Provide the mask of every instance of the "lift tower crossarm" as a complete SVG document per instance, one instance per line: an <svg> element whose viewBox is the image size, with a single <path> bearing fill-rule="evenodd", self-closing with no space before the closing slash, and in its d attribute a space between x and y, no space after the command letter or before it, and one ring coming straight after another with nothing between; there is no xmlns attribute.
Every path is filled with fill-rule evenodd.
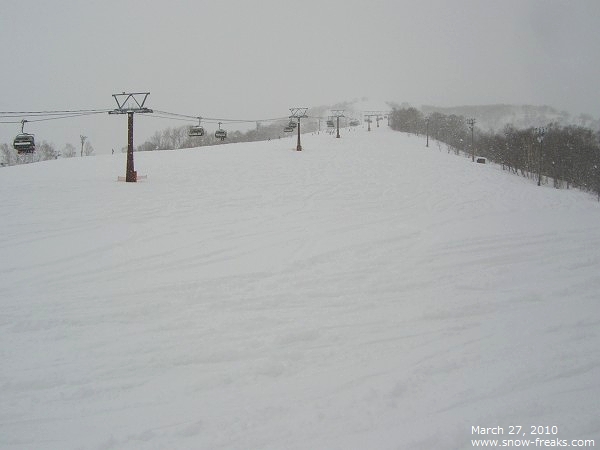
<svg viewBox="0 0 600 450"><path fill-rule="evenodd" d="M109 114L124 114L132 112L133 113L153 113L151 109L145 107L145 103L150 92L126 93L124 92L120 94L112 94L117 104L117 108L114 110L109 112Z"/></svg>

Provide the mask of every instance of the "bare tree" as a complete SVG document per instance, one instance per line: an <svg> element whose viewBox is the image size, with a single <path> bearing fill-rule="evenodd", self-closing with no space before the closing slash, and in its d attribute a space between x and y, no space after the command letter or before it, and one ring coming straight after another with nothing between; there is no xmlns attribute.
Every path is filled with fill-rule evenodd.
<svg viewBox="0 0 600 450"><path fill-rule="evenodd" d="M39 160L41 161L53 159L57 159L59 153L55 149L53 145L45 141L41 141L43 142L37 146L37 151Z"/></svg>
<svg viewBox="0 0 600 450"><path fill-rule="evenodd" d="M90 156L94 154L94 149L90 142L88 140L85 144L84 148L84 152L85 156Z"/></svg>
<svg viewBox="0 0 600 450"><path fill-rule="evenodd" d="M65 158L71 158L76 156L76 150L75 146L69 143L67 143L63 148L62 152L62 156Z"/></svg>
<svg viewBox="0 0 600 450"><path fill-rule="evenodd" d="M83 157L84 148L84 144L88 136L80 135L81 147L81 151L80 156Z"/></svg>
<svg viewBox="0 0 600 450"><path fill-rule="evenodd" d="M17 163L17 152L7 144L4 143L0 145L0 164L10 166Z"/></svg>

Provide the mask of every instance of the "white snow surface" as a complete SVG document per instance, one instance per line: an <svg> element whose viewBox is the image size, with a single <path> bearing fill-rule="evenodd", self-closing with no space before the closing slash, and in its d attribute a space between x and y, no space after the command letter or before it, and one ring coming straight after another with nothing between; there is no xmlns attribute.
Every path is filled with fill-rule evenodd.
<svg viewBox="0 0 600 450"><path fill-rule="evenodd" d="M509 426L558 426L560 439L600 439L600 206L594 197L576 190L557 190L503 171L499 166L478 164L382 126L370 132L342 130L341 140L325 133L302 136L303 152L295 151L295 138L185 150L135 153L136 171L149 177L135 184L115 181L125 172L125 155L74 158L0 169L0 449L470 449L473 426L503 426L506 440Z"/></svg>

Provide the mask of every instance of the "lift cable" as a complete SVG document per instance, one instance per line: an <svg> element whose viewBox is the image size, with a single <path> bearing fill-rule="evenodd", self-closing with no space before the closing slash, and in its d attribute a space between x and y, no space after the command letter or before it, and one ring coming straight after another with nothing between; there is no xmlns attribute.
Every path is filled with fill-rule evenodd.
<svg viewBox="0 0 600 450"><path fill-rule="evenodd" d="M218 118L204 117L203 115L202 120L203 122L212 123L224 122L231 123L246 123L267 122L271 122L281 120L285 120L290 117L283 117L263 119L236 119ZM194 116L157 110L153 111L160 114L180 118L182 120L186 119L190 119L197 120L199 116Z"/></svg>
<svg viewBox="0 0 600 450"><path fill-rule="evenodd" d="M27 119L26 122L38 122L63 119L77 117L101 114L105 113L107 111L96 111L94 112L80 112L67 114L57 115L50 115L46 117L42 115L34 115L32 119ZM22 123L22 120L14 121L8 121L0 120L0 123L7 124ZM16 117L24 117L22 116L13 116ZM10 115L6 117L11 117Z"/></svg>
<svg viewBox="0 0 600 450"><path fill-rule="evenodd" d="M44 118L34 119L30 120L30 122L37 122L53 120L64 119L68 118L85 116L101 114L104 114L108 111L96 111L98 112L76 113L70 114L68 115L56 116Z"/></svg>
<svg viewBox="0 0 600 450"><path fill-rule="evenodd" d="M41 116L51 116L71 114L86 114L105 113L111 110L108 109L81 109L77 110L58 110L36 111L0 111L0 117L5 118L14 118L26 116L40 117Z"/></svg>
<svg viewBox="0 0 600 450"><path fill-rule="evenodd" d="M46 117L59 116L62 118L74 117L82 115L107 113L113 109L79 109L77 110L52 110L30 111L0 111L0 119L18 118L27 117ZM289 117L283 117L260 119L238 119L222 118L202 117L202 121L217 123L220 121L230 123L245 123L270 122L287 119ZM197 120L198 116L189 115L158 110L154 110L154 116L159 118L172 119L178 118L181 120ZM11 121L7 122L5 121L0 123L15 123Z"/></svg>
<svg viewBox="0 0 600 450"><path fill-rule="evenodd" d="M112 109L79 109L75 110L52 110L30 111L0 111L0 124L10 124L21 123L23 118L27 118L27 122L37 122L64 119L97 114L103 114L112 111ZM222 118L202 117L201 120L205 123L230 123L228 124L241 123L274 122L289 119L289 116L282 117L261 119L234 119ZM148 115L148 116L161 119L176 120L189 122L191 120L198 120L198 116L189 115L158 110L154 110L154 113ZM18 119L20 120L5 120L8 119Z"/></svg>
<svg viewBox="0 0 600 450"><path fill-rule="evenodd" d="M156 119L160 119L175 120L179 121L190 122L190 119L186 118L182 118L169 116L162 115L154 113L150 113L143 117L148 117ZM197 120L197 116L195 119Z"/></svg>

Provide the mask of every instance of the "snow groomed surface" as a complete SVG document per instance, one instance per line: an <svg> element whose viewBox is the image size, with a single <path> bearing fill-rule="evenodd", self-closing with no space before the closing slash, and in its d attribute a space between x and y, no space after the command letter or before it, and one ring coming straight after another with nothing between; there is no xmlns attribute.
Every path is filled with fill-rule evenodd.
<svg viewBox="0 0 600 450"><path fill-rule="evenodd" d="M295 152L295 139L135 154L136 170L149 178L136 184L115 182L125 169L125 155L78 158L0 169L0 240L0 449L472 449L472 427L521 426L558 426L559 434L550 438L600 440L600 302L600 207L592 196L573 190L555 190L504 172L496 166L476 164L412 137L383 128L343 132L340 140L326 134L303 136L303 152Z"/></svg>

